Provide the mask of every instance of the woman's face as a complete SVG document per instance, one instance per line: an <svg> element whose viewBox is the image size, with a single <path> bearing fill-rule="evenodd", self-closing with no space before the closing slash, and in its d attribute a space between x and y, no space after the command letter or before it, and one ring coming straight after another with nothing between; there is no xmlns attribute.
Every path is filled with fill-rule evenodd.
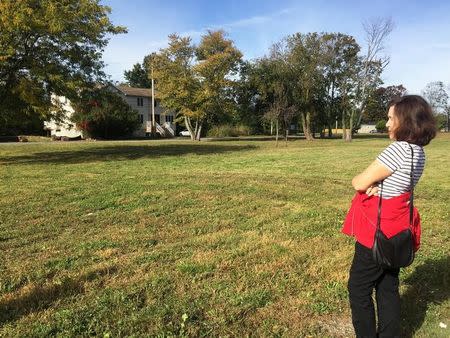
<svg viewBox="0 0 450 338"><path fill-rule="evenodd" d="M395 114L394 106L392 106L389 108L388 115L388 120L386 124L386 126L388 130L389 136L391 140L395 140L395 131L398 127L398 120Z"/></svg>

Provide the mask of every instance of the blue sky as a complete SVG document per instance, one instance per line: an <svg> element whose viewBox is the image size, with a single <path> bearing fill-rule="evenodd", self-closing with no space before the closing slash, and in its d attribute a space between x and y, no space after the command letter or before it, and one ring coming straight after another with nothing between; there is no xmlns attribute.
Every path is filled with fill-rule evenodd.
<svg viewBox="0 0 450 338"><path fill-rule="evenodd" d="M353 35L361 46L365 44L362 21L378 17L392 17L395 27L386 44L386 52L392 59L382 76L386 85L403 84L410 93L420 93L427 83L433 81L442 81L450 84L450 2L444 0L410 1L399 0L381 1L326 1L322 0L308 1L229 0L225 1L205 0L166 1L124 0L103 0L102 3L112 8L111 19L114 23L128 27L128 34L113 36L105 50L103 58L106 64L106 71L113 80L123 81L123 71L131 68L134 63L141 62L144 56L167 46L167 36L174 32L192 37L196 43L207 29L224 29L242 52L246 59L254 59L267 54L271 45L286 36L298 32L306 33L315 31L340 32Z"/></svg>

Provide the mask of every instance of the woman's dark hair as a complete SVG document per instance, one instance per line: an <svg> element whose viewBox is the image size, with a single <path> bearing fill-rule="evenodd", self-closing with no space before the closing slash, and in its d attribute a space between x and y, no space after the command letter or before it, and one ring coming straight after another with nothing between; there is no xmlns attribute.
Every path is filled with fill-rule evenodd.
<svg viewBox="0 0 450 338"><path fill-rule="evenodd" d="M394 131L396 141L405 141L422 146L427 145L436 135L436 122L430 105L421 96L415 95L407 95L393 99L389 104L389 107L394 106L394 113L399 125Z"/></svg>

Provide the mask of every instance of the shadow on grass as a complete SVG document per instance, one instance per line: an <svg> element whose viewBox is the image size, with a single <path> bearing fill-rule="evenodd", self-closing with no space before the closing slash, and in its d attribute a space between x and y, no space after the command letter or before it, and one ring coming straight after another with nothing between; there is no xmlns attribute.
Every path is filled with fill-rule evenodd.
<svg viewBox="0 0 450 338"><path fill-rule="evenodd" d="M414 272L403 282L409 286L406 293L401 296L402 302L402 322L403 332L402 337L413 337L414 333L423 325L427 310L431 304L440 304L450 298L450 255L448 257L436 260L428 260L416 268Z"/></svg>
<svg viewBox="0 0 450 338"><path fill-rule="evenodd" d="M56 301L83 293L85 292L85 283L108 276L117 272L117 267L108 267L89 272L77 278L65 278L61 283L46 285L35 285L26 290L22 289L22 292L18 295L10 295L4 296L0 303L0 326L8 322L17 320L23 316L50 308Z"/></svg>
<svg viewBox="0 0 450 338"><path fill-rule="evenodd" d="M100 161L109 161L132 160L143 158L155 158L169 156L181 156L189 154L201 155L216 154L248 150L257 148L253 145L234 145L194 144L185 145L181 144L165 144L161 145L118 145L99 147L89 147L68 151L40 152L22 156L0 157L0 163L9 164L21 164L60 163L70 164L71 163L84 163Z"/></svg>

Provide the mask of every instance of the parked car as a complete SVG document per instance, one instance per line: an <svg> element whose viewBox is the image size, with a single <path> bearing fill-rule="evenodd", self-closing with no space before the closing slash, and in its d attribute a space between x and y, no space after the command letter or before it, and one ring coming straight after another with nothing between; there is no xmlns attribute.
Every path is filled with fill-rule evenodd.
<svg viewBox="0 0 450 338"><path fill-rule="evenodd" d="M188 130L184 130L180 132L179 135L179 136L183 136L187 137L191 136L190 132Z"/></svg>
<svg viewBox="0 0 450 338"><path fill-rule="evenodd" d="M379 132L375 129L371 130L370 129L369 133L375 133Z"/></svg>

